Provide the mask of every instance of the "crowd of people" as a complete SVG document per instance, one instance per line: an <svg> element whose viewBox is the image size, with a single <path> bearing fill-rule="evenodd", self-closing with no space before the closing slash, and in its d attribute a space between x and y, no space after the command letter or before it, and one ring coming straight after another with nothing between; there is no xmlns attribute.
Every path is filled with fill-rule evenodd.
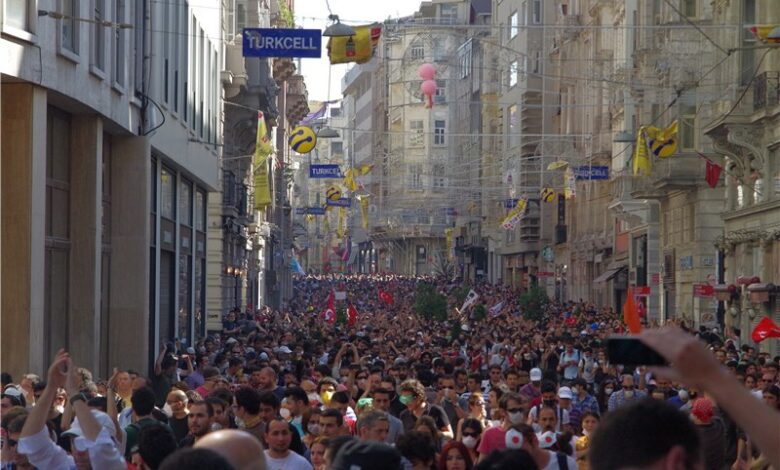
<svg viewBox="0 0 780 470"><path fill-rule="evenodd" d="M29 469L286 469L290 470L431 469L450 470L491 469L619 469L623 468L780 469L780 360L715 329L692 329L680 323L645 330L638 338L663 356L671 366L654 368L610 363L606 347L609 336L625 333L622 319L615 311L585 302L547 303L541 315L527 315L512 288L487 284L467 285L479 298L462 310L464 287L446 279L384 275L329 275L302 277L295 281L295 297L285 311L227 312L222 327L188 347L174 341L164 342L148 375L118 366L104 382L77 365L65 350L57 353L45 377L29 373L16 382L7 373L2 376L2 468ZM447 299L448 319L432 319L414 304L420 284L428 284ZM474 304L487 306L488 316L474 316ZM322 314L331 308L352 312L345 316Z"/></svg>

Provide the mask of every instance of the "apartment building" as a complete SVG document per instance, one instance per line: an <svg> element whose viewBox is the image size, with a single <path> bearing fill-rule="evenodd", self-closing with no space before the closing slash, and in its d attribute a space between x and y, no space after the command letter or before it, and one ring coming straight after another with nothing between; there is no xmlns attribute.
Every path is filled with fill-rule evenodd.
<svg viewBox="0 0 780 470"><path fill-rule="evenodd" d="M191 341L205 330L206 210L208 193L217 188L222 124L220 113L222 97L218 73L222 61L220 8L191 6L187 1L149 2L71 1L39 0L35 2L3 2L0 45L6 56L0 65L2 73L2 314L3 330L2 359L14 375L27 370L42 373L58 348L66 347L78 363L104 376L116 365L146 371L161 340Z"/></svg>

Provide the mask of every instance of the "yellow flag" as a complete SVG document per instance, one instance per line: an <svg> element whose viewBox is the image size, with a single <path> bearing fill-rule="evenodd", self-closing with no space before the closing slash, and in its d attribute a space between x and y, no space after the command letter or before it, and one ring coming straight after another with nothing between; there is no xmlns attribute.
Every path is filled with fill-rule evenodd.
<svg viewBox="0 0 780 470"><path fill-rule="evenodd" d="M327 48L331 64L347 63L351 62L364 63L370 60L373 56L374 50L378 43L381 35L382 26L376 23L374 24L354 27L355 35L353 36L333 37L329 40Z"/></svg>
<svg viewBox="0 0 780 470"><path fill-rule="evenodd" d="M635 146L632 165L633 165L633 176L649 176L651 172L651 163L648 152L647 144L645 136L646 132L646 127L641 127L638 132L637 141Z"/></svg>
<svg viewBox="0 0 780 470"><path fill-rule="evenodd" d="M257 116L258 122L257 127L256 146L253 160L254 174L253 172L254 196L255 201L254 206L255 210L260 211L264 210L271 202L268 166L268 157L273 151L273 147L269 138L263 113L258 111Z"/></svg>
<svg viewBox="0 0 780 470"><path fill-rule="evenodd" d="M367 174L373 169L374 165L370 164L364 164L358 168L359 174L362 176Z"/></svg>
<svg viewBox="0 0 780 470"><path fill-rule="evenodd" d="M351 192L357 191L358 186L355 180L355 169L349 169L345 172L345 176L343 182L344 186Z"/></svg>
<svg viewBox="0 0 780 470"><path fill-rule="evenodd" d="M370 195L363 195L358 198L360 206L362 221L362 227L367 230L369 227L369 211Z"/></svg>
<svg viewBox="0 0 780 470"><path fill-rule="evenodd" d="M646 132L647 144L650 151L657 157L666 158L676 153L678 144L678 122L676 119L670 126L664 129L653 127L647 127Z"/></svg>
<svg viewBox="0 0 780 470"><path fill-rule="evenodd" d="M774 24L776 25L757 25L749 28L750 31L755 35L757 39L764 43L773 44L780 43L780 25Z"/></svg>

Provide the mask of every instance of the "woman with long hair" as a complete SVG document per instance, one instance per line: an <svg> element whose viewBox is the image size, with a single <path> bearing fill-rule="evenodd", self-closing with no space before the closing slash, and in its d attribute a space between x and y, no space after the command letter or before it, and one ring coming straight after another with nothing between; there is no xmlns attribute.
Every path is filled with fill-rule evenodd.
<svg viewBox="0 0 780 470"><path fill-rule="evenodd" d="M484 398L480 392L476 394L472 394L468 399L468 413L466 417L458 421L456 429L456 440L461 440L461 434L463 425L466 420L471 419L478 421L480 424L482 429L489 427L491 423L487 415Z"/></svg>
<svg viewBox="0 0 780 470"><path fill-rule="evenodd" d="M580 470L590 470L588 455L590 444L591 435L595 430L601 418L595 413L589 411L584 413L581 420L582 426L582 436L578 438L575 443L576 460Z"/></svg>
<svg viewBox="0 0 780 470"><path fill-rule="evenodd" d="M479 455L477 449L482 436L483 428L482 424L479 420L472 418L467 418L461 421L462 425L460 431L460 437L458 441L462 442L467 449L473 462L477 462Z"/></svg>
<svg viewBox="0 0 780 470"><path fill-rule="evenodd" d="M461 442L455 441L451 441L443 447L438 463L438 470L471 470L473 467L473 462L469 449Z"/></svg>
<svg viewBox="0 0 780 470"><path fill-rule="evenodd" d="M313 470L325 470L326 466L326 463L324 458L325 452L329 444L329 440L324 437L317 437L312 443L310 447L310 458Z"/></svg>

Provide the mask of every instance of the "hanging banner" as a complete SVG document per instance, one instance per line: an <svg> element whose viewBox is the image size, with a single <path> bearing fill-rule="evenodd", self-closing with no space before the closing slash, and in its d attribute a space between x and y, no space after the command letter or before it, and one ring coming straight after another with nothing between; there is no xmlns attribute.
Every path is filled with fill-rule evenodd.
<svg viewBox="0 0 780 470"><path fill-rule="evenodd" d="M327 48L331 64L347 63L351 62L362 63L368 62L373 56L381 35L382 27L377 23L372 25L358 26L353 27L355 34L354 36L335 36L330 38Z"/></svg>
<svg viewBox="0 0 780 470"><path fill-rule="evenodd" d="M332 178L341 178L341 173L338 165L334 164L311 164L309 168L309 178L319 178L323 179Z"/></svg>
<svg viewBox="0 0 780 470"><path fill-rule="evenodd" d="M370 195L364 195L360 197L359 196L360 211L361 209L362 225L363 229L367 230L369 227L369 209Z"/></svg>
<svg viewBox="0 0 780 470"><path fill-rule="evenodd" d="M271 198L269 181L268 160L269 155L274 151L267 130L263 112L258 111L257 116L258 122L257 127L256 146L253 160L254 209L258 211L262 211L271 204Z"/></svg>
<svg viewBox="0 0 780 470"><path fill-rule="evenodd" d="M575 168L574 173L577 180L609 180L609 166L580 166Z"/></svg>

